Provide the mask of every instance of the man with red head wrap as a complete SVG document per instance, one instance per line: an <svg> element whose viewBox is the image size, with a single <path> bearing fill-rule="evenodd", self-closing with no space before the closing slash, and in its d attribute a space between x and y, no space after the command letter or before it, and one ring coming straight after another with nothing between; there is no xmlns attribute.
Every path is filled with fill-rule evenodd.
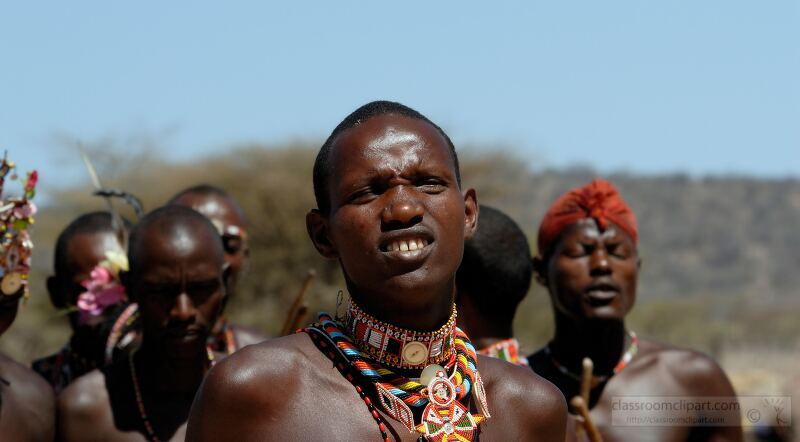
<svg viewBox="0 0 800 442"><path fill-rule="evenodd" d="M638 337L625 326L624 320L634 304L641 261L638 254L638 234L636 216L609 181L598 179L586 185L572 190L563 195L550 207L541 223L537 239L538 255L533 260L536 280L549 291L555 317L555 333L553 339L543 348L528 357L533 371L554 383L569 400L580 395L584 358L592 359L588 398L591 419L605 440L725 440L740 441L742 437L738 411L719 414L713 407L738 406L733 389L722 369L707 355ZM654 397L680 396L711 404L705 409L665 411ZM654 421L663 418L683 418L678 425ZM708 419L722 417L721 426L708 426ZM662 411L630 411L636 407ZM575 428L576 419L571 419L571 427Z"/></svg>

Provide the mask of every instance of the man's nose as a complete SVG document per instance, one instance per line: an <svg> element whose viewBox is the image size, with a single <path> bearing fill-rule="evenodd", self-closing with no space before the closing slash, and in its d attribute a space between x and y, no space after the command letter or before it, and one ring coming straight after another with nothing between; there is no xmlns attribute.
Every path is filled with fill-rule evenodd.
<svg viewBox="0 0 800 442"><path fill-rule="evenodd" d="M172 319L184 322L191 322L194 318L196 311L195 307L190 297L183 291L177 298L170 312L170 316Z"/></svg>
<svg viewBox="0 0 800 442"><path fill-rule="evenodd" d="M415 196L413 191L407 189L402 186L397 186L386 192L385 196L388 197L388 201L382 212L382 222L385 227L390 230L414 225L422 221L424 209L417 197Z"/></svg>
<svg viewBox="0 0 800 442"><path fill-rule="evenodd" d="M603 275L611 273L611 268L607 251L601 247L593 251L590 257L590 271L592 275Z"/></svg>

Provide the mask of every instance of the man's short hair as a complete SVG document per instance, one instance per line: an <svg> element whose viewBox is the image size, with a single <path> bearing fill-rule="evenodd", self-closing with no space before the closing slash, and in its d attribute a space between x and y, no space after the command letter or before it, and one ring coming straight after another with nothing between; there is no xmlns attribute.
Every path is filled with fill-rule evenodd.
<svg viewBox="0 0 800 442"><path fill-rule="evenodd" d="M330 154L332 145L340 133L364 122L373 117L391 114L402 116L423 121L434 127L443 137L446 141L453 159L457 183L461 184L459 163L455 148L449 137L441 128L419 112L400 103L388 101L373 101L358 108L339 123L321 147L315 160L313 174L314 192L318 209L324 214L330 213L329 179L331 174Z"/></svg>
<svg viewBox="0 0 800 442"><path fill-rule="evenodd" d="M70 223L59 235L56 242L54 254L54 271L57 276L66 276L62 273L67 270L69 262L68 249L69 242L74 236L80 234L115 233L113 225L113 217L109 212L103 211L96 211L81 215ZM125 229L129 228L129 223L124 219Z"/></svg>
<svg viewBox="0 0 800 442"><path fill-rule="evenodd" d="M478 226L474 236L465 242L463 260L457 272L457 283L459 290L459 296L470 296L487 320L499 323L510 323L513 319L518 305L525 297L530 287L533 268L527 238L518 225L509 216L491 206L481 205L479 213Z"/></svg>

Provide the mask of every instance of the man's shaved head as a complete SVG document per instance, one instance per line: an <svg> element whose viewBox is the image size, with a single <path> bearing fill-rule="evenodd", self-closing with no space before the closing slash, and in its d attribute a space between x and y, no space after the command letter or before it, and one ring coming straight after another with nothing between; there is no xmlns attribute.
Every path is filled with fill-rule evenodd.
<svg viewBox="0 0 800 442"><path fill-rule="evenodd" d="M224 264L224 254L221 240L215 227L206 217L192 209L180 206L168 205L153 211L140 220L133 230L130 237L128 256L131 273L135 273L142 261L148 259L151 249L150 245L156 242L168 242L170 247L180 254L184 252L188 253L199 243L204 243L212 249L214 256L218 257L220 266ZM160 241L152 241L155 237Z"/></svg>
<svg viewBox="0 0 800 442"><path fill-rule="evenodd" d="M226 218L218 220L223 224L231 224L240 227L246 227L247 221L244 211L236 200L222 188L208 184L200 184L185 189L179 192L168 201L167 205L179 205L191 208L200 212L211 219L215 223L217 218ZM212 206L216 204L223 207L217 208Z"/></svg>

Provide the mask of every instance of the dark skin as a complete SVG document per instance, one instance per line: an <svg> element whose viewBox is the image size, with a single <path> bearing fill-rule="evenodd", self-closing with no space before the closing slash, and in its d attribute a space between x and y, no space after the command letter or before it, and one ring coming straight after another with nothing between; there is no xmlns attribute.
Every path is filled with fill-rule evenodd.
<svg viewBox="0 0 800 442"><path fill-rule="evenodd" d="M66 247L67 260L64 268L55 269L55 274L47 279L47 286L51 302L58 309L64 309L76 305L78 296L86 290L80 283L89 278L91 272L98 263L106 258L105 253L109 251L122 251L115 234L111 231L99 232L73 235L69 240ZM73 312L68 315L70 325L74 332L70 339L71 349L93 363L94 366L100 366L104 361L105 340L99 333L99 325L107 319L102 314L85 324L78 324L78 312Z"/></svg>
<svg viewBox="0 0 800 442"><path fill-rule="evenodd" d="M41 377L28 368L0 353L0 433L3 441L27 441L52 440L54 436L55 424L55 406L53 390ZM0 294L0 336L8 329L16 317L19 302L25 290L21 288L17 293L9 295Z"/></svg>
<svg viewBox="0 0 800 442"><path fill-rule="evenodd" d="M585 356L593 359L595 375L610 374L630 344L623 320L635 303L640 262L636 248L630 236L612 222L602 231L594 219L587 218L579 221L565 229L547 261L534 257L536 279L549 290L555 316L555 335L550 346L554 359L574 373L581 373L581 361ZM639 440L644 433L658 441L742 441L742 432L739 426L707 427L675 426L629 427L615 425L611 423L612 397L619 396L716 396L734 397L735 393L726 375L713 359L699 352L678 348L639 337L638 352L631 362L620 372L605 382L599 382L590 392L590 413L605 441ZM568 399L580 394L578 382L560 372L546 354L541 350L528 357L530 364L537 373L554 383ZM574 420L571 419L569 437L574 439Z"/></svg>
<svg viewBox="0 0 800 442"><path fill-rule="evenodd" d="M210 366L206 348L206 340L219 311L224 292L224 256L217 235L211 226L198 220L182 221L167 218L147 226L138 244L130 244L136 256L129 273L123 275L123 281L132 300L138 303L142 321L142 346L133 356L136 376L147 414L159 440L183 440L190 406L203 377ZM138 408L128 359L118 361L102 370L96 370L80 378L63 391L58 400L59 417L59 433L62 440L103 440L138 441L145 440L146 431Z"/></svg>
<svg viewBox="0 0 800 442"><path fill-rule="evenodd" d="M423 330L435 330L448 319L454 296L454 276L461 259L464 239L475 231L477 206L473 189L461 193L455 177L454 163L443 137L429 123L391 114L368 119L357 126L341 133L334 142L332 154L333 173L330 179L331 213L312 211L307 216L308 232L320 254L340 261L350 293L367 311L401 327ZM376 424L356 390L333 366L305 334L296 334L249 347L214 368L207 378L192 409L187 440L377 440L380 435ZM486 388L492 418L480 427L484 440L563 440L565 424L565 401L555 388L528 370L479 356L478 363ZM389 243L417 238L426 240L427 246L413 252L387 251ZM418 438L399 423L384 415L390 433L395 440L414 441Z"/></svg>
<svg viewBox="0 0 800 442"><path fill-rule="evenodd" d="M171 202L171 204L192 208L209 218L215 225L224 227L235 226L243 230L247 229L247 221L241 207L230 198L215 194L193 193L185 193ZM223 308L233 295L240 277L246 270L250 252L249 244L245 238L223 233L222 238L225 251L225 260L229 268L226 284L228 297L223 301ZM237 344L241 347L261 342L269 337L262 332L251 328L228 323L229 328L233 331ZM220 333L224 324L224 320L221 315L212 333L216 335Z"/></svg>

